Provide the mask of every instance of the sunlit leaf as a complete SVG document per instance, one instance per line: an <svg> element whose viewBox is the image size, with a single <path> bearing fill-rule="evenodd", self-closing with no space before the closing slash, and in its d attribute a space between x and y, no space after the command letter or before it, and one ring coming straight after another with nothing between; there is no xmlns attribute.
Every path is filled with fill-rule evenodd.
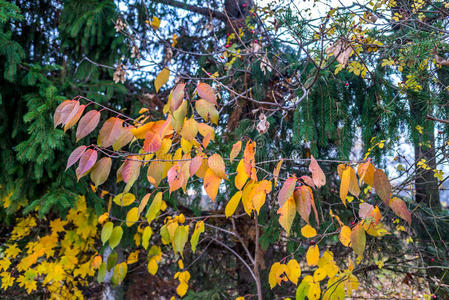
<svg viewBox="0 0 449 300"><path fill-rule="evenodd" d="M234 142L230 155L230 162L232 165L233 160L237 157L241 150L242 144L242 143L243 142L239 141L235 143Z"/></svg>
<svg viewBox="0 0 449 300"><path fill-rule="evenodd" d="M205 83L199 83L196 88L197 91L200 98L204 99L215 105L217 104L216 96L214 91L212 87L209 85Z"/></svg>
<svg viewBox="0 0 449 300"><path fill-rule="evenodd" d="M318 264L319 258L319 250L318 245L310 245L306 253L306 257L307 263L309 266L314 266Z"/></svg>
<svg viewBox="0 0 449 300"><path fill-rule="evenodd" d="M311 226L308 224L301 228L301 233L304 237L308 238L312 238L316 236L317 234L317 233L316 229Z"/></svg>
<svg viewBox="0 0 449 300"><path fill-rule="evenodd" d="M164 68L157 76L154 82L156 93L158 93L160 88L168 81L170 75L170 71L168 68Z"/></svg>

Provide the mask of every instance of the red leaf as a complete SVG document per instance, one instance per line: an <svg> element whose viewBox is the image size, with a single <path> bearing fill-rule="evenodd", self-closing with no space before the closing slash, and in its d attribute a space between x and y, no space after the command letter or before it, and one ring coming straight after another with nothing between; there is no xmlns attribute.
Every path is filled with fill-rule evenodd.
<svg viewBox="0 0 449 300"><path fill-rule="evenodd" d="M216 105L217 103L215 92L211 86L205 83L199 83L196 88L197 91L200 98L204 99Z"/></svg>
<svg viewBox="0 0 449 300"><path fill-rule="evenodd" d="M70 154L70 155L67 162L66 170L69 168L78 161L83 154L87 148L88 147L83 145L78 147Z"/></svg>
<svg viewBox="0 0 449 300"><path fill-rule="evenodd" d="M76 140L77 142L92 132L97 126L99 122L101 115L100 111L95 110L91 110L84 115L79 122L76 133Z"/></svg>
<svg viewBox="0 0 449 300"><path fill-rule="evenodd" d="M97 151L92 149L88 149L88 150L84 152L80 159L78 167L76 170L77 179L79 180L82 177L94 166L97 159Z"/></svg>
<svg viewBox="0 0 449 300"><path fill-rule="evenodd" d="M98 145L103 147L106 148L114 144L115 141L119 138L122 131L122 126L123 120L120 119L116 117L111 117L105 122L100 130L98 138Z"/></svg>
<svg viewBox="0 0 449 300"><path fill-rule="evenodd" d="M306 184L313 188L315 188L315 184L312 178L306 175L299 177L299 179L300 179Z"/></svg>
<svg viewBox="0 0 449 300"><path fill-rule="evenodd" d="M296 185L297 179L296 177L289 177L284 183L279 193L278 198L279 206L282 207L285 202L293 193Z"/></svg>

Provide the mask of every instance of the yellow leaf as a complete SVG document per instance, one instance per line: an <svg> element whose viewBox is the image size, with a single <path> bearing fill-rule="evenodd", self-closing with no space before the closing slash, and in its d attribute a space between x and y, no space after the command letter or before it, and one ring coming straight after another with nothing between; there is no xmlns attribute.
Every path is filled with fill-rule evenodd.
<svg viewBox="0 0 449 300"><path fill-rule="evenodd" d="M177 227L174 235L174 239L175 251L179 252L181 255L182 257L183 255L183 250L186 243L188 239L188 234L189 226L187 225L183 225L185 226L179 226Z"/></svg>
<svg viewBox="0 0 449 300"><path fill-rule="evenodd" d="M308 224L301 228L301 233L304 237L308 238L312 238L316 236L317 235L317 231L311 226Z"/></svg>
<svg viewBox="0 0 449 300"><path fill-rule="evenodd" d="M209 167L215 174L216 175L221 178L226 179L227 177L225 173L225 164L222 158L219 154L212 154L208 159L208 165Z"/></svg>
<svg viewBox="0 0 449 300"><path fill-rule="evenodd" d="M313 276L315 282L318 282L323 280L327 276L326 272L323 268L319 268L315 270Z"/></svg>
<svg viewBox="0 0 449 300"><path fill-rule="evenodd" d="M290 281L296 285L298 284L298 278L299 278L301 274L301 270L299 264L296 260L297 259L291 259L287 264L287 276Z"/></svg>
<svg viewBox="0 0 449 300"><path fill-rule="evenodd" d="M254 195L253 191L257 185L258 184L253 181L252 180L248 182L243 190L242 195L242 202L245 212L249 215L251 215L252 210L254 209L252 200L252 196Z"/></svg>
<svg viewBox="0 0 449 300"><path fill-rule="evenodd" d="M161 208L162 202L162 192L158 192L155 196L146 214L146 218L148 222L149 223L150 223L155 219Z"/></svg>
<svg viewBox="0 0 449 300"><path fill-rule="evenodd" d="M273 176L275 183L275 187L277 186L277 182L279 175L280 171L283 161L283 159L281 159L277 164L273 172Z"/></svg>
<svg viewBox="0 0 449 300"><path fill-rule="evenodd" d="M129 228L130 227L135 224L138 220L139 216L138 209L138 207L132 207L128 212L126 218L126 224Z"/></svg>
<svg viewBox="0 0 449 300"><path fill-rule="evenodd" d="M127 264L133 264L137 262L138 260L139 249L135 251L131 252L128 257L127 262Z"/></svg>
<svg viewBox="0 0 449 300"><path fill-rule="evenodd" d="M135 201L135 197L133 194L129 193L124 193L126 194L120 193L113 198L113 202L118 205L121 206L128 206L134 202Z"/></svg>
<svg viewBox="0 0 449 300"><path fill-rule="evenodd" d="M273 289L277 284L280 285L282 281L288 281L287 277L282 274L289 272L288 271L288 267L284 264L280 264L279 262L275 262L271 267L269 274L269 280L270 288Z"/></svg>
<svg viewBox="0 0 449 300"><path fill-rule="evenodd" d="M352 229L351 234L351 246L356 254L357 254L359 258L363 258L363 254L365 249L366 239L365 231L361 223L359 223Z"/></svg>
<svg viewBox="0 0 449 300"><path fill-rule="evenodd" d="M347 247L349 246L351 239L351 231L350 227L349 227L345 225L345 226L342 227L340 232L339 235L339 239L342 244Z"/></svg>
<svg viewBox="0 0 449 300"><path fill-rule="evenodd" d="M249 174L246 172L244 163L243 159L241 159L237 167L237 174L235 178L235 185L237 189L241 190L248 179L249 178Z"/></svg>
<svg viewBox="0 0 449 300"><path fill-rule="evenodd" d="M164 68L158 75L155 80L154 84L155 86L156 92L158 92L161 87L168 81L170 74L170 70L166 68Z"/></svg>
<svg viewBox="0 0 449 300"><path fill-rule="evenodd" d="M225 212L226 218L229 218L235 211L239 203L242 196L242 191L237 191L231 198L227 204L225 208Z"/></svg>
<svg viewBox="0 0 449 300"><path fill-rule="evenodd" d="M192 252L195 253L196 251L196 247L198 243L200 234L205 231L205 226L203 221L198 221L195 226L195 229L191 237L190 243L191 245Z"/></svg>
<svg viewBox="0 0 449 300"><path fill-rule="evenodd" d="M142 238L142 242L141 240L142 245L145 250L147 249L149 245L149 241L153 233L153 231L150 226L146 226L144 230L143 229Z"/></svg>
<svg viewBox="0 0 449 300"><path fill-rule="evenodd" d="M157 30L159 27L161 22L160 19L155 16L153 16L152 21L151 20L150 25L154 28L152 29Z"/></svg>
<svg viewBox="0 0 449 300"><path fill-rule="evenodd" d="M357 172L359 176L359 182L361 183L362 181L371 186L375 185L374 184L374 173L375 169L373 165L368 161L364 163L363 163L358 166L358 168Z"/></svg>
<svg viewBox="0 0 449 300"><path fill-rule="evenodd" d="M158 265L156 260L154 257L150 259L148 263L148 270L150 274L154 275L156 274L158 269Z"/></svg>
<svg viewBox="0 0 449 300"><path fill-rule="evenodd" d="M283 206L278 209L277 214L280 214L279 221L280 224L287 232L288 235L296 213L296 203L293 197L294 196L292 196L288 198L288 199L283 205Z"/></svg>
<svg viewBox="0 0 449 300"><path fill-rule="evenodd" d="M321 292L320 285L321 284L312 282L310 283L309 284L309 288L307 294L309 300L316 300L320 299Z"/></svg>
<svg viewBox="0 0 449 300"><path fill-rule="evenodd" d="M319 260L319 250L318 245L310 245L308 249L306 255L307 264L310 266L316 266Z"/></svg>

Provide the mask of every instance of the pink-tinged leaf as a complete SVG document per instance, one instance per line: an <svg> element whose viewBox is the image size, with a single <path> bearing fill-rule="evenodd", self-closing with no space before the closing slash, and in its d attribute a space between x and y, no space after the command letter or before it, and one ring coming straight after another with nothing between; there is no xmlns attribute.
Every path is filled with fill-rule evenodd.
<svg viewBox="0 0 449 300"><path fill-rule="evenodd" d="M361 203L359 209L359 216L361 219L365 219L370 216L374 209L374 208L372 205L365 202L363 203Z"/></svg>
<svg viewBox="0 0 449 300"><path fill-rule="evenodd" d="M170 193L182 187L182 186L184 182L184 174L182 171L181 165L179 162L170 168L167 174L167 177L169 185L169 191Z"/></svg>
<svg viewBox="0 0 449 300"><path fill-rule="evenodd" d="M303 181L304 183L313 188L315 188L315 184L312 178L306 175L302 176L299 179Z"/></svg>
<svg viewBox="0 0 449 300"><path fill-rule="evenodd" d="M80 118L83 113L86 106L87 105L80 105L77 112L74 117L67 122L64 127L64 132L65 132L76 124Z"/></svg>
<svg viewBox="0 0 449 300"><path fill-rule="evenodd" d="M411 225L411 214L407 207L405 202L397 197L393 197L390 201L389 203L390 207L397 216L403 219L408 222L409 225Z"/></svg>
<svg viewBox="0 0 449 300"><path fill-rule="evenodd" d="M81 106L79 101L76 101L72 104L74 105L68 105L64 107L62 111L61 116L62 125L65 125L76 116Z"/></svg>
<svg viewBox="0 0 449 300"><path fill-rule="evenodd" d="M312 178L314 183L317 187L318 188L325 185L326 183L326 178L324 173L318 164L316 160L312 155L311 157L311 162L310 160L309 170L312 174Z"/></svg>
<svg viewBox="0 0 449 300"><path fill-rule="evenodd" d="M174 112L178 109L181 104L184 97L184 93L185 83L179 83L181 84L177 84L175 88L173 89L171 93L170 104L170 108L172 112Z"/></svg>
<svg viewBox="0 0 449 300"><path fill-rule="evenodd" d="M133 182L137 179L140 173L141 161L139 161L139 157L135 156L129 156L123 165L122 174L123 181L126 183Z"/></svg>
<svg viewBox="0 0 449 300"><path fill-rule="evenodd" d="M296 208L299 214L304 221L309 224L309 218L311 211L311 203L307 198L302 196L302 193L300 188L296 188L294 192L294 197L296 204Z"/></svg>
<svg viewBox="0 0 449 300"><path fill-rule="evenodd" d="M110 173L112 162L111 158L109 157L103 157L95 164L90 173L90 177L95 186L97 187L104 183L107 179Z"/></svg>
<svg viewBox="0 0 449 300"><path fill-rule="evenodd" d="M216 96L214 91L212 87L209 85L205 83L199 83L196 88L197 91L200 98L204 99L215 105L217 104Z"/></svg>
<svg viewBox="0 0 449 300"><path fill-rule="evenodd" d="M131 129L134 129L134 126L130 126L128 127L122 127L122 131L118 139L116 140L112 146L114 151L117 151L121 149L132 141L134 137L131 131Z"/></svg>
<svg viewBox="0 0 449 300"><path fill-rule="evenodd" d="M225 164L222 158L219 154L212 154L208 159L208 165L209 167L218 177L226 179L227 177L225 173Z"/></svg>
<svg viewBox="0 0 449 300"><path fill-rule="evenodd" d="M319 220L317 211L316 206L314 200L312 189L309 186L303 185L299 188L301 192L301 197L305 203L313 209L314 213L315 219L317 226L319 226ZM299 209L298 211L302 216L302 213ZM310 215L310 208L308 208L309 212L308 212Z"/></svg>
<svg viewBox="0 0 449 300"><path fill-rule="evenodd" d="M77 179L79 180L82 177L95 165L97 158L97 151L92 149L87 149L81 157L79 163L78 167L76 170Z"/></svg>
<svg viewBox="0 0 449 300"><path fill-rule="evenodd" d="M295 177L289 177L284 183L279 193L278 198L278 202L280 207L282 207L285 202L293 193L297 182L297 178Z"/></svg>
<svg viewBox="0 0 449 300"><path fill-rule="evenodd" d="M112 117L105 122L100 130L98 138L98 145L103 147L106 148L114 144L114 143L119 137L122 131L122 126L123 120L120 119L116 117Z"/></svg>
<svg viewBox="0 0 449 300"><path fill-rule="evenodd" d="M234 142L230 155L230 162L232 165L233 160L237 157L241 150L242 144L242 143L243 142L239 141L235 143Z"/></svg>
<svg viewBox="0 0 449 300"><path fill-rule="evenodd" d="M203 159L204 158L198 155L196 157L191 160L189 168L190 177L192 177L198 171L202 164Z"/></svg>
<svg viewBox="0 0 449 300"><path fill-rule="evenodd" d="M165 162L161 161L152 161L148 167L147 172L147 177L148 181L156 187L158 187L158 186L164 177L164 174Z"/></svg>
<svg viewBox="0 0 449 300"><path fill-rule="evenodd" d="M73 150L68 159L66 169L64 170L66 170L76 163L80 158L83 154L87 148L88 147L83 145L78 147L74 150Z"/></svg>
<svg viewBox="0 0 449 300"><path fill-rule="evenodd" d="M363 227L362 223L359 223L352 229L350 239L351 239L351 243L350 245L358 256L359 257L363 257L363 254L365 249L366 241L366 237L365 230Z"/></svg>
<svg viewBox="0 0 449 300"><path fill-rule="evenodd" d="M63 109L67 106L71 106L75 105L75 101L73 100L65 100L56 108L53 119L54 119L54 128L55 128L60 124L62 124L63 116L63 110L65 111L65 115L67 113L65 109Z"/></svg>
<svg viewBox="0 0 449 300"><path fill-rule="evenodd" d="M153 131L150 131L146 134L144 142L144 151L147 152L155 152L159 150L161 148L162 144L162 139L158 133L154 133Z"/></svg>
<svg viewBox="0 0 449 300"><path fill-rule="evenodd" d="M378 196L382 199L386 206L388 206L390 201L391 195L391 185L389 180L385 173L381 170L380 169L376 169L374 173L374 177L373 179L374 183L374 187Z"/></svg>
<svg viewBox="0 0 449 300"><path fill-rule="evenodd" d="M91 110L84 115L79 122L76 133L76 140L77 142L92 132L97 126L99 122L101 115L100 111L95 110Z"/></svg>

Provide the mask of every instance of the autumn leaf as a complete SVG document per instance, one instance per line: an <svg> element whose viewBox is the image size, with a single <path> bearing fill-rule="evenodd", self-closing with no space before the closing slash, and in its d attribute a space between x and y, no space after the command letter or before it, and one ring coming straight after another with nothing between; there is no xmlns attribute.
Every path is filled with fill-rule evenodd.
<svg viewBox="0 0 449 300"><path fill-rule="evenodd" d="M153 231L150 226L146 226L144 230L143 229L142 238L142 246L145 250L147 249L149 245L149 241L153 233Z"/></svg>
<svg viewBox="0 0 449 300"><path fill-rule="evenodd" d="M296 214L296 204L294 198L291 196L286 200L282 206L278 209L277 214L280 214L279 221L280 225L286 230L287 234L289 234L294 218Z"/></svg>
<svg viewBox="0 0 449 300"><path fill-rule="evenodd" d="M161 208L163 200L162 199L162 192L158 192L155 196L150 205L146 214L146 218L149 224L155 219Z"/></svg>
<svg viewBox="0 0 449 300"><path fill-rule="evenodd" d="M91 168L95 165L97 158L97 151L92 149L87 149L82 155L79 161L79 164L77 170L76 168L76 172L77 180L78 180L85 175L86 175L87 172L91 170Z"/></svg>
<svg viewBox="0 0 449 300"><path fill-rule="evenodd" d="M121 194L117 194L113 199L113 202L119 206L121 206L123 207L131 205L135 201L135 197L133 194L129 193L119 193Z"/></svg>
<svg viewBox="0 0 449 300"><path fill-rule="evenodd" d="M193 141L198 133L198 124L196 120L192 118L185 120L184 124L180 133L181 136L188 141L193 142Z"/></svg>
<svg viewBox="0 0 449 300"><path fill-rule="evenodd" d="M389 180L385 173L381 170L380 169L376 169L374 173L373 181L374 183L374 187L378 196L381 198L388 208L389 204L391 196L391 185Z"/></svg>
<svg viewBox="0 0 449 300"><path fill-rule="evenodd" d="M314 266L318 264L319 258L319 250L318 245L310 245L306 253L306 260L308 265L310 266Z"/></svg>
<svg viewBox="0 0 449 300"><path fill-rule="evenodd" d="M101 115L100 111L95 110L91 110L85 114L79 121L76 133L76 140L77 142L92 132L97 126L99 122Z"/></svg>
<svg viewBox="0 0 449 300"><path fill-rule="evenodd" d="M358 167L357 174L358 172L360 184L362 181L371 186L374 186L374 177L375 167L368 161L364 163L361 163Z"/></svg>
<svg viewBox="0 0 449 300"><path fill-rule="evenodd" d="M109 246L113 249L119 244L123 235L123 230L121 226L117 226L113 228L111 235L109 239Z"/></svg>
<svg viewBox="0 0 449 300"><path fill-rule="evenodd" d="M180 253L183 258L183 250L186 243L188 239L188 233L189 227L188 225L184 225L182 226L178 226L176 229L174 236L174 243L176 251Z"/></svg>
<svg viewBox="0 0 449 300"><path fill-rule="evenodd" d="M181 105L182 101L183 103L184 95L185 91L184 93L185 84L183 83L178 83L175 88L171 91L170 104L170 108L172 112L176 112ZM187 102L185 102L185 108L187 108Z"/></svg>
<svg viewBox="0 0 449 300"><path fill-rule="evenodd" d="M341 227L341 229L339 235L339 239L342 244L347 247L349 247L351 240L351 231L350 227L346 226Z"/></svg>
<svg viewBox="0 0 449 300"><path fill-rule="evenodd" d="M200 98L204 99L208 101L212 104L217 104L216 96L214 91L212 87L209 85L205 83L199 83L196 88L197 91Z"/></svg>
<svg viewBox="0 0 449 300"><path fill-rule="evenodd" d="M152 161L148 167L147 172L147 177L148 181L156 187L158 187L160 183L164 177L164 171L165 163L162 161Z"/></svg>
<svg viewBox="0 0 449 300"><path fill-rule="evenodd" d="M169 191L170 193L182 187L184 180L184 174L182 171L181 165L179 162L170 168L170 169L167 174L167 177L169 185Z"/></svg>
<svg viewBox="0 0 449 300"><path fill-rule="evenodd" d="M195 253L196 251L196 247L198 243L200 234L205 231L205 226L203 221L198 221L195 226L195 228L190 241L192 252Z"/></svg>
<svg viewBox="0 0 449 300"><path fill-rule="evenodd" d="M239 203L242 196L242 191L237 191L231 198L227 204L225 208L225 212L226 218L229 218L235 211Z"/></svg>
<svg viewBox="0 0 449 300"><path fill-rule="evenodd" d="M88 147L83 145L78 147L74 150L73 150L68 159L66 169L64 170L66 170L76 163L81 157L83 155L87 148Z"/></svg>
<svg viewBox="0 0 449 300"><path fill-rule="evenodd" d="M103 125L99 132L97 144L102 147L106 148L113 145L114 143L119 137L121 133L123 120L120 119L115 117L112 117L106 121Z"/></svg>
<svg viewBox="0 0 449 300"><path fill-rule="evenodd" d="M85 109L86 105L80 105L77 110L75 115L70 119L67 122L64 127L64 132L65 132L76 124L80 118Z"/></svg>
<svg viewBox="0 0 449 300"><path fill-rule="evenodd" d="M291 259L287 264L287 271L286 273L289 280L296 285L298 284L298 280L301 274L301 269L299 263L295 260L297 259Z"/></svg>
<svg viewBox="0 0 449 300"><path fill-rule="evenodd" d="M256 141L248 141L245 148L243 156L243 159L246 173L247 173L252 180L257 181L257 178L255 164L256 145Z"/></svg>
<svg viewBox="0 0 449 300"><path fill-rule="evenodd" d="M308 238L312 238L316 236L317 235L317 231L313 227L308 224L301 228L301 233L304 237Z"/></svg>
<svg viewBox="0 0 449 300"><path fill-rule="evenodd" d="M326 183L326 178L323 171L322 170L318 164L316 160L312 155L311 157L311 162L310 160L309 170L312 174L312 177L313 181L317 188L321 188L320 187L325 185Z"/></svg>
<svg viewBox="0 0 449 300"><path fill-rule="evenodd" d="M390 207L396 215L408 222L409 225L411 225L411 216L410 212L407 207L405 202L397 197L394 197L390 200L389 205Z"/></svg>
<svg viewBox="0 0 449 300"><path fill-rule="evenodd" d="M222 180L222 179L215 174L210 168L208 168L204 177L204 188L206 191L208 195L212 200L213 201L215 201L218 191L218 189Z"/></svg>
<svg viewBox="0 0 449 300"><path fill-rule="evenodd" d="M198 155L192 159L189 166L189 171L190 177L191 177L196 174L199 169L201 166L203 161L203 157L199 155Z"/></svg>
<svg viewBox="0 0 449 300"><path fill-rule="evenodd" d="M289 177L284 183L280 191L278 196L278 200L279 206L283 206L283 205L287 199L288 199L292 196L296 185L297 179L296 177Z"/></svg>
<svg viewBox="0 0 449 300"><path fill-rule="evenodd" d="M112 222L109 222L105 223L102 229L101 234L101 240L103 244L103 245L108 241L111 236L113 228L113 224Z"/></svg>
<svg viewBox="0 0 449 300"><path fill-rule="evenodd" d="M53 118L54 124L54 128L63 123L67 118L67 117L73 109L78 102L79 106L79 102L74 100L66 100L59 104L55 111Z"/></svg>
<svg viewBox="0 0 449 300"><path fill-rule="evenodd" d="M366 238L365 231L361 223L357 223L359 224L355 225L351 232L351 236L350 237L351 241L351 245L350 245L358 256L359 257L363 257L364 249L365 251Z"/></svg>
<svg viewBox="0 0 449 300"><path fill-rule="evenodd" d="M235 177L235 185L237 189L241 190L248 179L249 178L249 174L246 171L243 159L241 159L237 167L237 174Z"/></svg>
<svg viewBox="0 0 449 300"><path fill-rule="evenodd" d="M213 104L203 99L199 99L199 100L195 102L195 108L197 112L207 123L210 119L210 121L215 124L218 124L219 114L218 110L217 110Z"/></svg>
<svg viewBox="0 0 449 300"><path fill-rule="evenodd" d="M90 173L90 177L95 186L96 187L97 187L104 183L107 179L109 175L111 169L112 161L110 157L103 157L95 164Z"/></svg>
<svg viewBox="0 0 449 300"><path fill-rule="evenodd" d="M277 164L273 172L274 184L275 188L277 185L277 183L280 171L282 166L283 160L282 158Z"/></svg>
<svg viewBox="0 0 449 300"><path fill-rule="evenodd" d="M242 143L243 142L239 141L235 143L234 142L230 155L230 162L232 165L233 160L237 157L241 150L242 144Z"/></svg>
<svg viewBox="0 0 449 300"><path fill-rule="evenodd" d="M116 285L120 285L124 279L127 273L127 269L128 267L126 262L122 262L114 267L113 275L112 276L111 281Z"/></svg>
<svg viewBox="0 0 449 300"><path fill-rule="evenodd" d="M168 68L164 68L157 76L154 82L156 93L158 93L160 88L168 81L170 75L170 71Z"/></svg>
<svg viewBox="0 0 449 300"><path fill-rule="evenodd" d="M133 133L132 135L131 129L134 129L133 125L128 127L122 127L121 129L121 133L117 139L112 146L112 147L114 151L118 151L122 149L122 148L130 143L134 138Z"/></svg>
<svg viewBox="0 0 449 300"><path fill-rule="evenodd" d="M250 197L252 200L252 204L254 209L255 209L257 214L259 214L261 208L265 203L266 199L266 195L270 193L272 190L272 185L271 181L265 180L261 180L254 189Z"/></svg>
<svg viewBox="0 0 449 300"><path fill-rule="evenodd" d="M132 207L128 212L126 216L126 226L130 227L136 223L138 221L139 217L138 207Z"/></svg>
<svg viewBox="0 0 449 300"><path fill-rule="evenodd" d="M226 179L227 177L225 173L225 164L222 158L219 154L212 154L208 159L208 165L211 170L219 177L223 179Z"/></svg>
<svg viewBox="0 0 449 300"><path fill-rule="evenodd" d="M276 262L271 266L269 274L269 280L270 288L273 289L276 285L280 285L282 281L286 281L288 280L286 276L284 274L288 273L288 269L287 265L279 263L280 262Z"/></svg>

